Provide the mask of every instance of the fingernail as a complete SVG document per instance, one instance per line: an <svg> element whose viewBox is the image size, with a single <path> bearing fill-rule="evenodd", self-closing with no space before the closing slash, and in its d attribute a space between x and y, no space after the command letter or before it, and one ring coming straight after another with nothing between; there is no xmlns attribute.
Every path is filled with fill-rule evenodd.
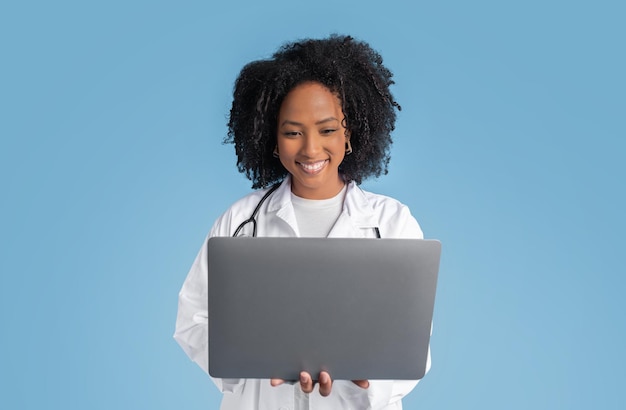
<svg viewBox="0 0 626 410"><path fill-rule="evenodd" d="M306 381L307 381L305 376L302 374L300 374L300 382L302 383L306 383Z"/></svg>

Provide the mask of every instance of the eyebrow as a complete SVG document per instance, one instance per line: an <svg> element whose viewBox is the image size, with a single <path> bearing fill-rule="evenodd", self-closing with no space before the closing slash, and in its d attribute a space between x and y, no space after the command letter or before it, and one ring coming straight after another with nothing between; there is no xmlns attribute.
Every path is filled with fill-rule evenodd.
<svg viewBox="0 0 626 410"><path fill-rule="evenodd" d="M338 118L333 117L329 117L322 120L316 122L315 125L319 125L325 123L333 121L335 121L339 122ZM289 120L285 120L281 125L282 126L287 125L302 126L303 124L298 122Z"/></svg>

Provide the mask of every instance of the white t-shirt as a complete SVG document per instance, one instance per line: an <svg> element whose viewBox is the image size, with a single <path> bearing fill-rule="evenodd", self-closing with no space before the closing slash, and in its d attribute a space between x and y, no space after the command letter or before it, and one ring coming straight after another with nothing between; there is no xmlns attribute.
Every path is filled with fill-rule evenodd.
<svg viewBox="0 0 626 410"><path fill-rule="evenodd" d="M302 237L327 237L342 211L346 188L345 184L341 191L335 196L329 199L317 200L307 199L299 197L292 193L291 198L296 218L299 231Z"/></svg>

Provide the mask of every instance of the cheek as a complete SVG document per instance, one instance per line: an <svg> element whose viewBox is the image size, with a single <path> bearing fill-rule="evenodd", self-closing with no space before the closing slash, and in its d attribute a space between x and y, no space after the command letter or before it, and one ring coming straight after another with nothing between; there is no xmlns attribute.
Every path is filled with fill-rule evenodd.
<svg viewBox="0 0 626 410"><path fill-rule="evenodd" d="M278 138L277 143L277 147L282 158L283 154L285 156L291 155L291 154L293 150L293 143L290 143L290 141L286 139L282 138Z"/></svg>
<svg viewBox="0 0 626 410"><path fill-rule="evenodd" d="M288 168L292 165L300 150L301 149L300 144L297 139L290 139L282 138L284 139L279 139L277 144L279 152L279 158L284 167Z"/></svg>
<svg viewBox="0 0 626 410"><path fill-rule="evenodd" d="M345 150L348 139L345 137L341 137L337 142L336 147L337 151L341 151L341 152L345 153Z"/></svg>

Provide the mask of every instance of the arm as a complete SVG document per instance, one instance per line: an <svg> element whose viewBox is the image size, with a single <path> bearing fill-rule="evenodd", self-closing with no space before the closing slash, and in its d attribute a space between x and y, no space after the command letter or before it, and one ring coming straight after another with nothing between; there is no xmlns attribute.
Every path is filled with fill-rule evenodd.
<svg viewBox="0 0 626 410"><path fill-rule="evenodd" d="M208 354L208 277L207 242L209 237L219 235L221 231L228 231L222 228L223 216L214 226L209 235L205 240L188 274L179 294L178 309L174 338L191 360L195 362L208 374L209 359ZM243 384L243 379L219 379L210 377L221 392L236 392Z"/></svg>

